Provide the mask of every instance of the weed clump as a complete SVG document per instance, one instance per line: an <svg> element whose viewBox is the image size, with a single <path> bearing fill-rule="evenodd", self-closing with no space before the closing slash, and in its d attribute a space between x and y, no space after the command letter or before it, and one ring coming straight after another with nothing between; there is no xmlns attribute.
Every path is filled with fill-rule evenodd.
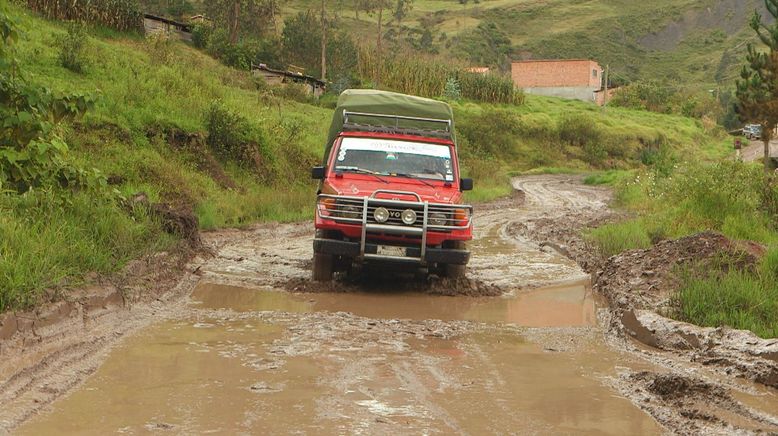
<svg viewBox="0 0 778 436"><path fill-rule="evenodd" d="M67 23L67 33L57 38L56 44L59 50L58 58L61 65L69 70L78 73L83 73L88 64L87 55L88 41L86 33L85 26L81 23L75 21Z"/></svg>

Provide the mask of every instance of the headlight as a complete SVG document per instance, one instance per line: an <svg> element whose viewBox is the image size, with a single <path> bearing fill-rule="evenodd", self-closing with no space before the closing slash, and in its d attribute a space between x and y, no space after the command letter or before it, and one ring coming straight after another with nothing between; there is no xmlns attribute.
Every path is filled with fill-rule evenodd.
<svg viewBox="0 0 778 436"><path fill-rule="evenodd" d="M407 225L411 225L415 223L417 218L417 215L415 211L411 209L407 209L401 213L401 218L403 222L403 223Z"/></svg>
<svg viewBox="0 0 778 436"><path fill-rule="evenodd" d="M381 223L385 223L389 218L389 212L386 208L382 207L378 207L380 208L375 209L373 215L374 218L376 222Z"/></svg>
<svg viewBox="0 0 778 436"><path fill-rule="evenodd" d="M434 226L444 226L447 224L447 220L446 215L440 212L434 212L429 215L428 224Z"/></svg>
<svg viewBox="0 0 778 436"><path fill-rule="evenodd" d="M359 207L353 206L343 206L340 213L341 216L347 218L361 218L361 211Z"/></svg>

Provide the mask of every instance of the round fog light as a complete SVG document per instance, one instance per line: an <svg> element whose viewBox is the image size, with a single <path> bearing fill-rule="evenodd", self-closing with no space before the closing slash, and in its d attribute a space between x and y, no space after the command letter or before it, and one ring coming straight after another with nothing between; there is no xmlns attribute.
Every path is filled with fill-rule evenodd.
<svg viewBox="0 0 778 436"><path fill-rule="evenodd" d="M403 223L407 225L411 225L415 223L417 218L417 215L415 211L410 209L406 209L406 210L402 212L401 217Z"/></svg>
<svg viewBox="0 0 778 436"><path fill-rule="evenodd" d="M375 208L373 216L376 222L380 223L384 223L388 220L389 216L389 212L386 208L382 207L380 207L376 209Z"/></svg>
<svg viewBox="0 0 778 436"><path fill-rule="evenodd" d="M445 214L440 212L435 212L429 215L429 224L435 226L445 226L447 223L447 219Z"/></svg>

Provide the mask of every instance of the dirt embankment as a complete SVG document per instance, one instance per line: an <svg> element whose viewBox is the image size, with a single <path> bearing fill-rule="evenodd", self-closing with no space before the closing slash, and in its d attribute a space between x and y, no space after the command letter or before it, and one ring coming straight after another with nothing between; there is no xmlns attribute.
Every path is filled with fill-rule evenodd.
<svg viewBox="0 0 778 436"><path fill-rule="evenodd" d="M694 362L716 368L725 373L747 378L778 389L778 340L764 340L749 332L726 328L703 328L661 316L672 313L672 296L678 286L677 275L679 268L686 266L700 268L722 268L722 261L727 268L752 269L765 249L757 244L731 241L722 235L710 231L674 240L663 241L646 250L631 250L608 259L602 270L597 272L593 287L607 298L613 315L611 327L620 333L628 335L650 346L680 354Z"/></svg>
<svg viewBox="0 0 778 436"><path fill-rule="evenodd" d="M731 241L721 235L709 232L674 240L661 241L649 249L628 251L607 259L599 257L595 247L581 235L585 229L625 218L609 209L596 211L577 211L570 215L549 216L514 224L510 230L543 246L551 247L575 260L584 269L592 273L594 290L608 301L609 312L605 318L612 338L620 338L621 346L643 353L651 360L672 369L670 373L645 372L623 374L624 379L633 387L621 393L631 398L670 430L680 433L750 431L767 428L778 429L775 417L756 415L736 399L731 397L727 388L736 385L732 376L749 380L778 389L778 340L763 340L750 332L725 328L704 328L662 316L670 310L672 296L677 287L677 271L685 266L700 265L720 266L721 259L727 259L730 267L751 268L763 253L763 248L757 244ZM647 348L633 344L632 339L651 347ZM709 370L718 375L703 376Z"/></svg>

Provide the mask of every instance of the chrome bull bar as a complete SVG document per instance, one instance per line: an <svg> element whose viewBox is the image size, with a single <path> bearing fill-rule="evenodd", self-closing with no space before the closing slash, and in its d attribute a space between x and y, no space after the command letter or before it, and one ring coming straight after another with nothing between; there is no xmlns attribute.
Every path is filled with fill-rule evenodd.
<svg viewBox="0 0 778 436"><path fill-rule="evenodd" d="M323 194L318 196L317 213L321 218L333 220L337 222L361 226L359 256L364 259L402 260L422 263L426 263L427 237L429 230L443 231L462 230L469 228L472 221L472 206L432 203L422 200L418 194L411 192L387 190L377 190L370 196L361 197L339 196ZM403 256L405 257L366 253L366 245L369 233L379 233L403 236L418 236L420 240L419 257ZM421 214L421 220L410 225L399 222L395 219L391 222L382 223L376 222L371 213L378 207L387 207L396 214L400 210L411 209ZM375 198L381 194L390 194L415 197L418 201L409 201ZM430 213L442 215L446 218L446 225L430 225ZM458 211L463 211L466 218L463 223L458 218Z"/></svg>

